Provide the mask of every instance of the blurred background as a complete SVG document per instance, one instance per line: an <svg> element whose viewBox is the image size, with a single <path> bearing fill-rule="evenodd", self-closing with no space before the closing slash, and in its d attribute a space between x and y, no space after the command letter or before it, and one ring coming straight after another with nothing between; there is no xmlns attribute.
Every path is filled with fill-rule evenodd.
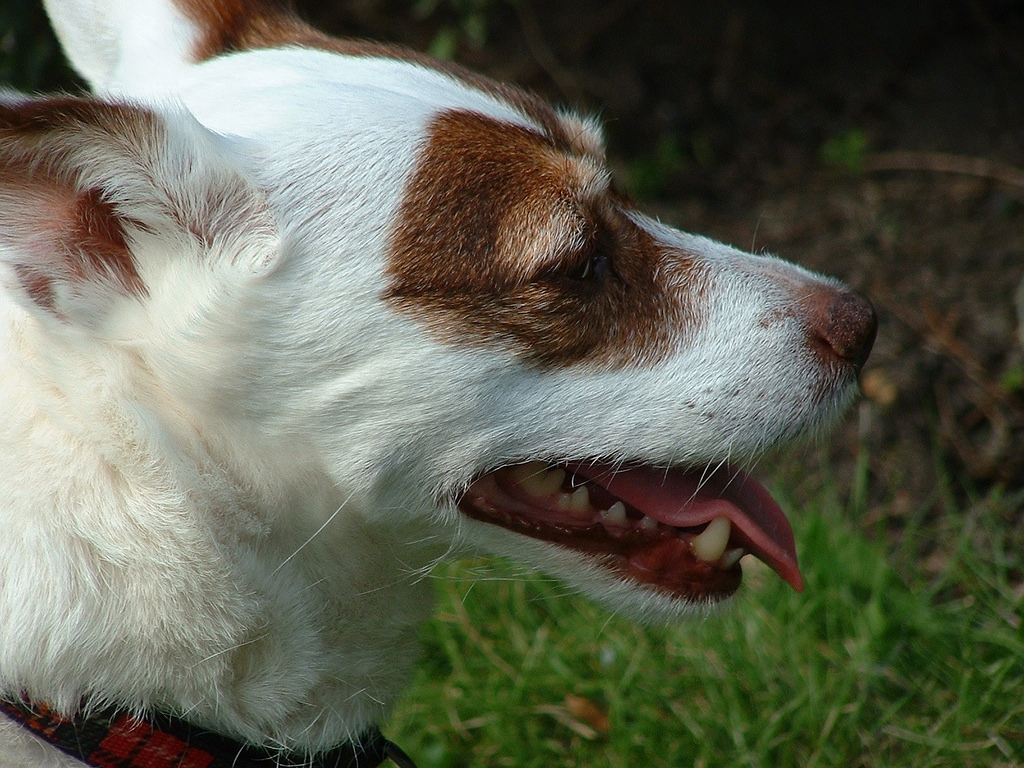
<svg viewBox="0 0 1024 768"><path fill-rule="evenodd" d="M941 611L916 629L923 644L954 614L965 622L960 636L931 650L967 663L957 682L934 680L915 693L909 659L900 655L900 610L870 584L848 604L853 612L879 598L883 642L866 675L883 668L905 680L902 694L870 693L838 700L834 721L874 708L899 710L909 696L951 697L951 708L982 671L990 681L975 712L916 714L916 724L856 721L847 751L821 752L830 736L827 714L809 728L819 740L810 752L755 751L735 764L1024 765L1021 670L1024 587L1024 3L1015 0L694 2L489 0L305 0L302 14L335 33L401 42L534 89L555 101L602 116L618 180L662 220L745 249L767 251L841 278L871 297L881 317L877 346L863 377L864 399L833 436L773 456L764 466L796 510L823 507L844 533L834 540L797 523L806 567L829 569L844 552L871 552L885 562L885 580ZM424 703L441 694L449 726L432 726L439 713L414 697L396 721L434 765L526 765L530 760L478 746L492 738L480 718L458 708L451 675L464 646L489 648L474 625L491 621L496 633L489 653L520 675L521 657L501 657L511 615L468 616L468 588L455 587L426 641L439 688L424 694ZM556 721L538 765L700 765L703 744L719 743L719 764L732 764L737 738L677 719L669 727L693 740L685 759L668 746L624 747L618 764L614 713L630 708L606 690L507 703L515 714ZM23 90L77 89L37 4L4 0L0 6L0 81ZM510 599L525 612L541 610L527 636L552 623L546 583ZM829 541L817 565L806 560L819 534ZM850 637L833 627L822 642L848 644ZM608 650L599 632L584 655ZM472 581L473 567L453 574L455 583ZM991 653L968 657L983 642L994 643ZM599 748L584 760L580 753L590 738ZM642 642L624 628L626 647ZM471 637L451 641L452 626ZM609 622L599 614L587 614L586 622ZM493 733L513 728L505 719Z"/></svg>

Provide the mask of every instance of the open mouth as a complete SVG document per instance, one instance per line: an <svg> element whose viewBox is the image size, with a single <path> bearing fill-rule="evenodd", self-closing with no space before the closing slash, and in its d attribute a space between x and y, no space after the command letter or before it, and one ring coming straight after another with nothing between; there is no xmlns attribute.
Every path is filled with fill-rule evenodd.
<svg viewBox="0 0 1024 768"><path fill-rule="evenodd" d="M763 561L796 590L803 591L791 525L768 491L748 474L724 464L713 470L659 469L634 465L612 466L595 462L557 465L531 462L499 468L476 479L459 503L460 509L471 517L593 557L625 577L687 600L717 601L729 597L741 584L740 557L749 553Z"/></svg>

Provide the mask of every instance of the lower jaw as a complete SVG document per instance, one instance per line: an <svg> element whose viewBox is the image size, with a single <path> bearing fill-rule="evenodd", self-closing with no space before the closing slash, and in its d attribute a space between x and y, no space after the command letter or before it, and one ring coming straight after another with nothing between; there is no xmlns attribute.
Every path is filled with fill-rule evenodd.
<svg viewBox="0 0 1024 768"><path fill-rule="evenodd" d="M532 526L515 520L498 521L468 504L462 504L460 510L470 518L514 532L532 539L544 541L572 552L591 558L623 581L653 589L669 597L690 602L714 603L728 599L736 592L742 582L742 571L738 563L724 569L720 564L704 562L694 557L689 542L684 538L668 536L640 541L602 540L598 538L585 538L580 531Z"/></svg>
<svg viewBox="0 0 1024 768"><path fill-rule="evenodd" d="M676 597L691 601L716 602L729 598L738 590L742 580L742 571L738 563L728 568L695 559L690 552L689 542L676 538L654 544L631 554L620 568L627 578L655 588Z"/></svg>

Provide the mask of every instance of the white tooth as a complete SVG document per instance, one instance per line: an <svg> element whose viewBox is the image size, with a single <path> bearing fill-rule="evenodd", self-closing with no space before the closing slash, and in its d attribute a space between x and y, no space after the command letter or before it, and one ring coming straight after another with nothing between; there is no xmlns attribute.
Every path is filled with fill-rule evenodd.
<svg viewBox="0 0 1024 768"><path fill-rule="evenodd" d="M600 515L601 519L606 523L618 526L625 526L627 521L625 505L621 502L617 501L606 510L601 510Z"/></svg>
<svg viewBox="0 0 1024 768"><path fill-rule="evenodd" d="M701 534L695 537L691 542L692 549L697 558L706 562L714 562L721 558L727 546L731 531L731 523L726 517L719 517L712 520Z"/></svg>
<svg viewBox="0 0 1024 768"><path fill-rule="evenodd" d="M532 462L512 468L512 480L529 494L536 496L546 496L556 491L561 485L565 477L565 471L558 468L550 469L541 462Z"/></svg>
<svg viewBox="0 0 1024 768"><path fill-rule="evenodd" d="M742 548L734 548L727 551L723 554L719 563L721 568L726 569L732 568L747 552Z"/></svg>
<svg viewBox="0 0 1024 768"><path fill-rule="evenodd" d="M570 510L580 512L589 510L590 506L589 493L586 486L581 486L572 493L570 500Z"/></svg>
<svg viewBox="0 0 1024 768"><path fill-rule="evenodd" d="M658 529L658 522L649 516L644 515L639 522L638 527L641 530L647 533L655 533Z"/></svg>

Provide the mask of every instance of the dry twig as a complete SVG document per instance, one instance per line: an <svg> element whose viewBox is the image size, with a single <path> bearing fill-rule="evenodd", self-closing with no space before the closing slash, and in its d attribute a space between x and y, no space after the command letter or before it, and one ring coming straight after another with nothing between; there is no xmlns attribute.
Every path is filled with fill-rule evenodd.
<svg viewBox="0 0 1024 768"><path fill-rule="evenodd" d="M964 156L938 152L895 151L870 154L865 160L864 169L869 172L902 170L960 174L986 179L1013 186L1024 188L1024 170L1011 165L982 158Z"/></svg>

